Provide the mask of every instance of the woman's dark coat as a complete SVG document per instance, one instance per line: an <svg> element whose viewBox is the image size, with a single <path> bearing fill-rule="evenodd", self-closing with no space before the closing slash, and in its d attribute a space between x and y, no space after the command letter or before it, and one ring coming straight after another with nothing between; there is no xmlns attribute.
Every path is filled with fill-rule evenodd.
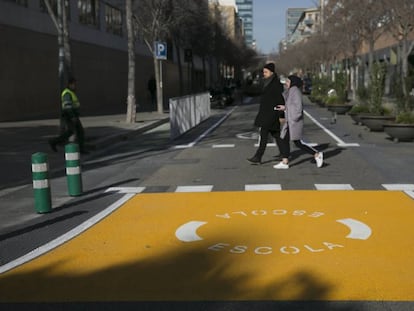
<svg viewBox="0 0 414 311"><path fill-rule="evenodd" d="M260 100L260 104L259 111L256 117L254 124L255 126L267 128L276 131L280 129L279 117L283 118L283 112L276 111L275 108L278 105L284 105L285 103L283 95L283 86L280 82L276 74L274 74L268 79L272 79L268 84L264 86L261 96Z"/></svg>

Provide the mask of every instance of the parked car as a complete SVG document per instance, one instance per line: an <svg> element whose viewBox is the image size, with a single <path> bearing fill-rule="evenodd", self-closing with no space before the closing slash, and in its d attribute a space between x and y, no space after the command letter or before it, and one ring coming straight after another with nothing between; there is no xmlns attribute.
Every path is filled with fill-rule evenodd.
<svg viewBox="0 0 414 311"><path fill-rule="evenodd" d="M214 108L223 108L227 106L232 104L234 100L234 88L229 86L224 86L226 87L219 87L213 88L209 90L210 94L210 99L211 107Z"/></svg>

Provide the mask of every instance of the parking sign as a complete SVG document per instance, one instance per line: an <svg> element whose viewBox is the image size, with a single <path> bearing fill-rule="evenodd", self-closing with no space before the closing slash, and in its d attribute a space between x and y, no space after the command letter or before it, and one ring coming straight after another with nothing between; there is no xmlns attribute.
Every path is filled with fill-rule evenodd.
<svg viewBox="0 0 414 311"><path fill-rule="evenodd" d="M167 45L165 42L161 42L157 41L155 43L155 54L157 59L166 60L167 58Z"/></svg>

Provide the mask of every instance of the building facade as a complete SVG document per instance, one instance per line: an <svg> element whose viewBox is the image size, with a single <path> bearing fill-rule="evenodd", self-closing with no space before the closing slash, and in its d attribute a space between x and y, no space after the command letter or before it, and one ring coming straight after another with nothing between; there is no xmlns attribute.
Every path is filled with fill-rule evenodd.
<svg viewBox="0 0 414 311"><path fill-rule="evenodd" d="M299 20L306 8L288 8L286 12L286 40L289 41L297 26Z"/></svg>
<svg viewBox="0 0 414 311"><path fill-rule="evenodd" d="M253 24L253 0L236 0L236 3L239 17L242 19L243 23L243 28L244 38L245 42L248 47L254 48Z"/></svg>
<svg viewBox="0 0 414 311"><path fill-rule="evenodd" d="M298 20L296 26L291 34L287 44L294 44L299 42L320 31L321 27L320 8L310 8L304 10Z"/></svg>
<svg viewBox="0 0 414 311"><path fill-rule="evenodd" d="M58 69L59 65L57 29L48 13L42 0L0 0L0 37L2 41L0 45L0 121L25 120L41 118L58 118L60 111L60 87ZM126 113L126 108L128 69L127 38L124 2L113 0L79 0L65 2L68 10L71 54L73 73L78 81L78 94L80 99L82 116L115 113ZM147 88L148 80L154 75L153 58L143 41L137 40L136 47L136 96L138 111L157 109L151 105L150 94ZM168 102L168 98L179 96L179 72L173 48L168 47L168 60L163 61L163 82L164 102ZM201 71L203 67L200 58L194 57L193 65L195 71ZM183 71L184 85L188 85L191 75ZM50 2L56 6L55 0Z"/></svg>

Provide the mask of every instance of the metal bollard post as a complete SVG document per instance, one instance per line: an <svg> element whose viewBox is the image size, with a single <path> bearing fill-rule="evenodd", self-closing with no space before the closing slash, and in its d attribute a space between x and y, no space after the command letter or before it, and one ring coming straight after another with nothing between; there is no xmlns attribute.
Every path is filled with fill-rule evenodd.
<svg viewBox="0 0 414 311"><path fill-rule="evenodd" d="M65 150L66 172L67 177L68 191L70 196L78 196L82 194L82 179L80 165L80 161L79 148L77 144L71 143L65 146Z"/></svg>
<svg viewBox="0 0 414 311"><path fill-rule="evenodd" d="M47 154L39 152L32 155L32 169L33 185L35 201L35 208L36 212L41 213L46 213L51 211L51 193L49 185L48 174L48 161Z"/></svg>

